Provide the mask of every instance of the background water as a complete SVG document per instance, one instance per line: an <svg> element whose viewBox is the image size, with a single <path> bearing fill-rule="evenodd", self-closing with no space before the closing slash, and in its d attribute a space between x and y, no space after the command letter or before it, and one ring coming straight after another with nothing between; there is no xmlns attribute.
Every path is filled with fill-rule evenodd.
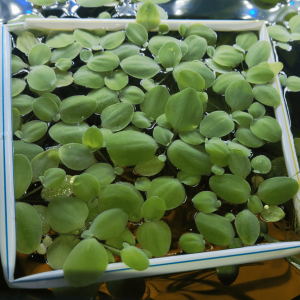
<svg viewBox="0 0 300 300"><path fill-rule="evenodd" d="M299 275L297 270L285 261L285 259L242 266L237 279L230 287L219 282L215 270L207 270L146 278L139 278L121 282L112 282L107 285L103 283L95 299L154 299L158 300L213 299L272 299L289 300L300 294ZM168 3L161 5L168 14L170 19L226 19L239 20L262 19L271 24L287 25L287 21L300 10L300 0L284 1L271 5L259 0L248 1L236 0L173 0ZM55 15L59 17L73 17L78 18L97 17L100 12L107 11L115 17L134 18L134 7L125 0L115 7L104 7L93 9L79 8L74 1L68 1L64 4L56 5L50 8L36 8L24 0L0 0L0 23L5 23L10 19L23 14L32 13L44 16ZM293 75L300 76L300 42L292 42L289 52L276 47L278 58L285 66L284 71L287 76ZM0 299L54 299L53 294L48 290L36 291L9 290L1 280L3 286L0 292ZM298 115L300 99L300 93L285 92L291 120L291 126L294 137L300 137L300 119ZM19 259L19 266L28 273L46 271L45 266L41 260L29 265L27 255ZM95 294L93 290L88 291L80 289L69 299L88 299L88 293ZM281 240L292 238L286 236L275 227L270 230ZM67 299L65 295L59 299Z"/></svg>

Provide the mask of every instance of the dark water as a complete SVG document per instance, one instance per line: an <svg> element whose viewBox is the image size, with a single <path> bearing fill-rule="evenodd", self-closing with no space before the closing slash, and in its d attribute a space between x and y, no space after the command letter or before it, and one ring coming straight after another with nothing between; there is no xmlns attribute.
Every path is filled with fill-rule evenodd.
<svg viewBox="0 0 300 300"><path fill-rule="evenodd" d="M240 267L240 274L236 282L230 287L226 287L219 282L216 276L215 270L206 270L173 275L167 275L148 278L139 278L121 282L113 282L101 285L100 290L95 299L118 299L151 299L162 300L173 299L272 299L291 299L300 294L299 284L295 284L300 278L296 271L284 260L270 261ZM282 1L278 4L269 5L259 0L248 1L236 0L173 0L162 6L168 13L170 19L229 19L238 20L263 19L270 23L286 24L290 17L297 14L300 5L300 1ZM44 16L55 15L59 17L96 17L101 11L107 11L116 17L123 17L132 18L134 13L132 5L120 5L119 7L88 9L84 8L78 8L73 1L48 9L40 9L34 8L24 0L16 0L12 1L0 0L0 22L6 22L10 17L14 17L22 13L40 13ZM283 72L288 76L292 75L300 76L300 42L291 42L292 49L288 51L276 48L278 58L284 65ZM189 199L180 210L174 210L174 214L165 216L165 222L177 224L174 228L173 236L180 235L182 230L189 230L185 222L193 219L193 209ZM300 107L300 93L285 93L291 119L291 127L294 137L300 137L300 118L298 114ZM52 293L31 291L26 292L19 291L9 295L10 299L15 296L27 299L53 299ZM291 239L288 226L285 222L281 225L270 226L269 230L275 234L278 239ZM266 147L262 150L264 154L272 158L282 155L279 144L272 148ZM290 220L293 212L291 202L284 207ZM233 40L235 36L231 33L224 33L218 38ZM27 267L28 259L20 258L19 267ZM172 243L174 254L178 253L178 245ZM85 299L86 293L77 297L73 296L72 299ZM44 261L33 259L36 265L41 265ZM287 232L277 227L286 227ZM18 276L25 276L22 271ZM66 299L64 296L59 299ZM187 215L188 210L191 214Z"/></svg>

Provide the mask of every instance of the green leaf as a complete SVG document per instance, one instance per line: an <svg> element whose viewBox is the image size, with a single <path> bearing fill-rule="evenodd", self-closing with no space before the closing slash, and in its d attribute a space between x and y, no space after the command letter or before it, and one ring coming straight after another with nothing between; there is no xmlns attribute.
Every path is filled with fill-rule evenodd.
<svg viewBox="0 0 300 300"><path fill-rule="evenodd" d="M142 111L143 112L149 117L155 119L157 118L165 112L166 105L170 97L170 96L169 92L167 88L163 86L156 86L146 93L145 96L144 100L141 104L140 107Z"/></svg>
<svg viewBox="0 0 300 300"><path fill-rule="evenodd" d="M98 210L101 212L115 208L121 209L129 215L137 211L140 207L140 200L139 196L132 188L127 186L123 184L111 184L101 188L99 198L98 206Z"/></svg>
<svg viewBox="0 0 300 300"><path fill-rule="evenodd" d="M74 79L71 72L63 71L56 69L55 72L57 80L55 84L56 84L56 87L64 87L69 85L73 83Z"/></svg>
<svg viewBox="0 0 300 300"><path fill-rule="evenodd" d="M18 36L17 41L17 46L19 50L26 54L29 54L30 50L36 45L40 43L38 39L34 37L34 36L31 32L25 31L24 31Z"/></svg>
<svg viewBox="0 0 300 300"><path fill-rule="evenodd" d="M265 84L267 85L256 85L253 89L253 94L256 100L265 105L275 107L279 105L281 101L281 98L279 93L278 90L271 85L269 84Z"/></svg>
<svg viewBox="0 0 300 300"><path fill-rule="evenodd" d="M226 113L227 112L221 111L215 111L206 116L201 122L200 125L200 133L205 136L210 138L215 137L221 137L226 135L233 131L235 127L231 116Z"/></svg>
<svg viewBox="0 0 300 300"><path fill-rule="evenodd" d="M176 67L179 63L181 59L182 56L181 51L179 47L175 42L171 41L167 42L160 48L158 55L160 62L165 68L172 68Z"/></svg>
<svg viewBox="0 0 300 300"><path fill-rule="evenodd" d="M169 33L170 29L168 24L160 24L159 27L159 34L161 35L165 35Z"/></svg>
<svg viewBox="0 0 300 300"><path fill-rule="evenodd" d="M291 36L289 32L284 26L278 25L271 25L273 26L268 26L267 28L269 36L278 41L283 42L287 42L291 40Z"/></svg>
<svg viewBox="0 0 300 300"><path fill-rule="evenodd" d="M209 181L209 184L213 192L214 192L221 198L231 203L239 204L244 203L247 201L250 195L251 188L247 181L238 176L229 174L225 174L220 176L216 175L212 176Z"/></svg>
<svg viewBox="0 0 300 300"><path fill-rule="evenodd" d="M132 119L132 123L136 126L140 128L147 128L151 126L151 119L148 118L145 113L141 112L134 112L133 118Z"/></svg>
<svg viewBox="0 0 300 300"><path fill-rule="evenodd" d="M250 113L246 113L241 111L236 110L238 111L236 111L232 113L232 117L235 122L242 127L249 127L253 122L253 117Z"/></svg>
<svg viewBox="0 0 300 300"><path fill-rule="evenodd" d="M141 209L142 216L144 219L153 220L157 220L161 219L164 215L166 209L166 205L164 200L162 198L155 196L148 198L143 205ZM151 185L150 183L150 187L151 189Z"/></svg>
<svg viewBox="0 0 300 300"><path fill-rule="evenodd" d="M146 249L151 252L152 256L159 257L166 255L170 249L171 241L171 231L168 225L162 221L158 220L159 221L154 221L141 224L138 229L136 234L138 242L142 248Z"/></svg>
<svg viewBox="0 0 300 300"><path fill-rule="evenodd" d="M240 110L242 111L248 109L251 104L252 104L253 100L253 94L251 85L246 81L244 80L237 80L230 84L226 90L225 95L225 99L227 103L232 109L233 110Z"/></svg>
<svg viewBox="0 0 300 300"><path fill-rule="evenodd" d="M201 212L197 214L195 219L196 225L199 231L207 241L215 245L220 246L228 246L236 234L232 225L228 219L212 213L208 214L202 213ZM222 228L222 230L219 229Z"/></svg>
<svg viewBox="0 0 300 300"><path fill-rule="evenodd" d="M46 133L48 128L46 123L41 121L34 120L27 123L23 124L21 130L22 134L21 136L24 141L29 143L34 142L42 138Z"/></svg>
<svg viewBox="0 0 300 300"><path fill-rule="evenodd" d="M11 93L12 97L14 97L18 95L24 90L26 86L26 82L23 79L13 78L11 80Z"/></svg>
<svg viewBox="0 0 300 300"><path fill-rule="evenodd" d="M140 48L137 46L133 44L129 43L125 43L112 50L109 50L109 52L114 54L118 56L120 60L121 61L131 56L138 55L140 52Z"/></svg>
<svg viewBox="0 0 300 300"><path fill-rule="evenodd" d="M143 91L139 88L135 86L127 86L127 87L122 90L121 90L119 95L122 102L126 102L134 105L136 104L140 104L144 101L145 95Z"/></svg>
<svg viewBox="0 0 300 300"><path fill-rule="evenodd" d="M265 107L261 104L257 102L254 103L250 106L248 110L249 114L251 114L254 119L258 119L263 117L265 115L266 111Z"/></svg>
<svg viewBox="0 0 300 300"><path fill-rule="evenodd" d="M50 59L51 55L51 51L50 47L44 44L38 44L34 46L33 46L30 51L28 57L29 62L31 66L39 65L43 65L47 63Z"/></svg>
<svg viewBox="0 0 300 300"><path fill-rule="evenodd" d="M27 143L23 141L13 141L14 154L21 154L27 157L30 162L35 156L36 156L44 151L41 147L35 144Z"/></svg>
<svg viewBox="0 0 300 300"><path fill-rule="evenodd" d="M47 256L47 262L50 266L52 268L56 270L63 269L63 266L65 261L72 250L80 241L79 239L71 235L61 235L54 239L53 243L48 247Z"/></svg>
<svg viewBox="0 0 300 300"><path fill-rule="evenodd" d="M201 234L191 233L186 233L181 236L179 240L179 245L182 249L185 252L189 254L195 253L199 253L204 251L205 249L205 240L204 242L203 237Z"/></svg>
<svg viewBox="0 0 300 300"><path fill-rule="evenodd" d="M279 42L275 43L278 45L276 46L282 49L287 50L291 49L291 47L288 43L284 43Z"/></svg>
<svg viewBox="0 0 300 300"><path fill-rule="evenodd" d="M179 27L179 31L178 29L180 35L183 37L186 37L186 35L188 31L189 26L184 23L181 23Z"/></svg>
<svg viewBox="0 0 300 300"><path fill-rule="evenodd" d="M81 200L75 197L56 197L49 203L48 208L47 215L48 221L52 229L59 233L68 233L77 229L84 228L85 221L88 216L88 208L86 204Z"/></svg>
<svg viewBox="0 0 300 300"><path fill-rule="evenodd" d="M122 249L121 254L122 261L129 267L135 270L141 271L146 270L149 266L149 259L145 253L140 249L134 246L131 246L126 243L124 243L124 249Z"/></svg>
<svg viewBox="0 0 300 300"><path fill-rule="evenodd" d="M266 67L257 66L250 69L249 70L246 75L246 80L251 83L256 84L263 84L267 83L273 79L274 78L274 74L273 71Z"/></svg>
<svg viewBox="0 0 300 300"><path fill-rule="evenodd" d="M250 174L251 170L251 165L249 159L242 151L238 150L231 150L229 154L228 161L230 171L235 175L239 176L245 179Z"/></svg>
<svg viewBox="0 0 300 300"><path fill-rule="evenodd" d="M101 124L103 127L108 129L114 132L115 131L119 131L123 129L130 123L132 119L134 114L134 110L132 105L131 104L122 102L123 103L119 103L111 105L104 109L101 115Z"/></svg>
<svg viewBox="0 0 300 300"><path fill-rule="evenodd" d="M88 230L93 233L95 237L101 240L107 240L112 239L118 236L125 229L128 219L128 215L122 209L118 208L114 208L105 211L99 214L95 219Z"/></svg>
<svg viewBox="0 0 300 300"><path fill-rule="evenodd" d="M229 86L229 85L238 80L244 80L244 78L240 73L236 72L229 72L219 76L216 80L213 86L213 91L219 94L225 94L226 90Z"/></svg>
<svg viewBox="0 0 300 300"><path fill-rule="evenodd" d="M248 198L247 206L250 212L254 213L252 214L257 214L262 212L263 208L263 204L261 200L256 196L250 196L249 200Z"/></svg>
<svg viewBox="0 0 300 300"><path fill-rule="evenodd" d="M110 164L106 163L98 163L91 166L83 172L92 175L97 179L99 183L101 188L109 184L115 180L116 175L114 172L114 170Z"/></svg>
<svg viewBox="0 0 300 300"><path fill-rule="evenodd" d="M221 201L218 200L216 194L210 191L203 191L197 194L196 194L192 200L196 209L202 212L207 213L211 213L217 210L221 205Z"/></svg>
<svg viewBox="0 0 300 300"><path fill-rule="evenodd" d="M53 63L57 63L61 58L72 60L77 57L77 55L81 52L82 48L82 44L78 42L77 42L72 43L72 44L62 48L56 49L51 53L51 56L50 61Z"/></svg>
<svg viewBox="0 0 300 300"><path fill-rule="evenodd" d="M251 162L251 165L254 170L255 174L256 173L266 174L270 172L272 167L271 161L267 157L263 155L259 155L259 156L254 157Z"/></svg>
<svg viewBox="0 0 300 300"><path fill-rule="evenodd" d="M62 71L67 71L72 65L72 61L68 59L64 58L60 58L62 59L59 59L55 65L56 67Z"/></svg>
<svg viewBox="0 0 300 300"><path fill-rule="evenodd" d="M43 176L46 171L51 168L57 168L59 164L59 153L57 149L53 148L48 150L47 150L36 156L32 159L31 164L33 174L32 177L32 182L38 181L39 177L39 176Z"/></svg>
<svg viewBox="0 0 300 300"><path fill-rule="evenodd" d="M195 72L190 70L183 70L179 72L177 79L179 90L182 90L186 88L190 87L196 90L196 91L200 91L204 89L205 87L205 82L202 76Z"/></svg>
<svg viewBox="0 0 300 300"><path fill-rule="evenodd" d="M33 205L33 206L36 210L37 211L42 223L42 235L46 235L50 230L51 229L47 219L47 210L48 208L42 205ZM46 247L46 243L45 239L47 240L47 238L46 238L44 238L43 243ZM47 237L50 238L52 242L52 239L49 237Z"/></svg>
<svg viewBox="0 0 300 300"><path fill-rule="evenodd" d="M201 60L205 53L207 48L207 41L203 38L196 35L192 35L188 37L183 41L188 45L188 52L184 55L182 60L184 61L188 61Z"/></svg>
<svg viewBox="0 0 300 300"><path fill-rule="evenodd" d="M217 165L213 165L211 171L216 175L223 175L225 171L225 169Z"/></svg>
<svg viewBox="0 0 300 300"><path fill-rule="evenodd" d="M162 176L153 180L150 185L147 191L147 199L148 199L155 196L163 199L165 203L167 211L168 210L175 208L179 206L184 202L186 195L184 188L180 181L174 178L166 176ZM152 252L151 249L150 252Z"/></svg>
<svg viewBox="0 0 300 300"><path fill-rule="evenodd" d="M51 122L56 116L58 112L58 107L56 103L54 101L49 98L43 96L38 98L33 101L33 111L36 116L41 120L47 122Z"/></svg>
<svg viewBox="0 0 300 300"><path fill-rule="evenodd" d="M251 150L246 147L238 143L239 142L228 141L228 147L231 151L232 150L234 149L239 150L243 152L245 156L249 157L251 154Z"/></svg>
<svg viewBox="0 0 300 300"><path fill-rule="evenodd" d="M256 241L259 236L260 232L260 227L259 222L256 216L248 210L246 209L241 212L237 214L235 221L235 226L238 234L243 243L247 245L253 245Z"/></svg>
<svg viewBox="0 0 300 300"><path fill-rule="evenodd" d="M153 156L157 149L157 145L155 141L149 136L139 132L131 131L125 131L116 133L110 136L106 144L107 150L112 160L116 161L120 166L131 166L144 163L150 160Z"/></svg>
<svg viewBox="0 0 300 300"><path fill-rule="evenodd" d="M300 91L299 85L300 83L300 78L296 76L289 76L286 81L286 85L289 90L293 92L297 92Z"/></svg>
<svg viewBox="0 0 300 300"><path fill-rule="evenodd" d="M50 128L49 133L50 136L53 140L62 145L72 143L82 143L82 139L83 135L88 128L89 128L88 124L81 122L77 124L68 124L63 122L59 122Z"/></svg>
<svg viewBox="0 0 300 300"><path fill-rule="evenodd" d="M11 57L11 72L12 74L16 73L25 68L26 68L30 67L25 63L23 62L21 58L17 56L12 54Z"/></svg>
<svg viewBox="0 0 300 300"><path fill-rule="evenodd" d="M299 28L298 26L300 23L300 16L299 18L298 14L294 15L289 21L289 26L292 32L299 32Z"/></svg>
<svg viewBox="0 0 300 300"><path fill-rule="evenodd" d="M66 173L63 169L57 168L49 168L44 174L44 175L40 177L40 179L44 187L48 189L52 189L56 188L61 185L64 181L66 177Z"/></svg>
<svg viewBox="0 0 300 300"><path fill-rule="evenodd" d="M224 158L228 156L229 155L229 151L228 147L226 143L220 139L216 137L213 138L205 141L205 149L209 155L220 158Z"/></svg>
<svg viewBox="0 0 300 300"><path fill-rule="evenodd" d="M85 96L73 96L67 98L63 100L59 108L59 112L61 116L62 121L69 124L73 124L81 122L89 117L95 112L96 106L96 100L92 98Z"/></svg>
<svg viewBox="0 0 300 300"><path fill-rule="evenodd" d="M165 164L156 156L154 155L150 160L142 164L137 164L135 167L135 172L143 176L152 176L157 174L163 169Z"/></svg>
<svg viewBox="0 0 300 300"><path fill-rule="evenodd" d="M291 199L295 195L299 189L299 185L297 181L291 178L285 177L274 177L264 181L260 184L257 192L257 196L265 203L269 205L279 205L284 203Z"/></svg>
<svg viewBox="0 0 300 300"><path fill-rule="evenodd" d="M100 38L91 31L82 29L76 29L74 32L74 37L76 41L81 43L84 48L92 48L95 46L99 45L100 41Z"/></svg>
<svg viewBox="0 0 300 300"><path fill-rule="evenodd" d="M41 66L36 66L32 68L27 77L27 81L29 86L34 89L38 91L46 91L52 88L55 84L56 80L56 76L54 71L49 67L44 65L39 65Z"/></svg>
<svg viewBox="0 0 300 300"><path fill-rule="evenodd" d="M71 286L81 287L82 286L86 286L93 283L97 281L101 275L105 272L108 264L108 256L106 251L104 247L94 238L89 238L81 241L76 245L68 256L63 266L64 274L65 277Z"/></svg>
<svg viewBox="0 0 300 300"><path fill-rule="evenodd" d="M203 135L200 132L198 128L195 129L190 131L184 131L179 133L180 138L185 142L192 145L199 145L203 143L204 143L205 139Z"/></svg>
<svg viewBox="0 0 300 300"><path fill-rule="evenodd" d="M173 37L167 36L155 36L150 39L148 47L152 54L153 54L158 57L159 51L164 44L171 41L177 44L179 47L181 51L182 55L184 55L187 53L188 49L188 48L187 44Z"/></svg>
<svg viewBox="0 0 300 300"><path fill-rule="evenodd" d="M136 18L136 22L140 24L148 31L152 30L158 27L160 22L160 16L157 8L156 5L150 2L146 2L141 6L137 12Z"/></svg>
<svg viewBox="0 0 300 300"><path fill-rule="evenodd" d="M185 184L190 186L194 186L198 184L201 180L201 176L199 175L192 175L182 171L181 171L177 173L177 179L181 182Z"/></svg>
<svg viewBox="0 0 300 300"><path fill-rule="evenodd" d="M89 152L94 152L102 147L103 143L103 136L101 132L96 126L92 126L85 131L82 138L82 142L85 147L91 151Z"/></svg>
<svg viewBox="0 0 300 300"><path fill-rule="evenodd" d="M135 186L138 190L143 191L147 191L151 182L149 178L145 177L140 177L142 178L138 178L135 183Z"/></svg>
<svg viewBox="0 0 300 300"><path fill-rule="evenodd" d="M21 197L27 190L31 183L32 177L32 170L30 162L27 157L21 154L14 154L14 188L15 198L17 199Z"/></svg>
<svg viewBox="0 0 300 300"><path fill-rule="evenodd" d="M246 58L245 60L249 68L251 68L255 66L258 66L261 62L265 62L268 61L269 58L271 53L271 46L269 42L267 41L259 41L250 48L246 56Z"/></svg>
<svg viewBox="0 0 300 300"><path fill-rule="evenodd" d="M20 117L20 113L17 108L12 108L12 125L13 133L15 133L18 129L20 125L21 118Z"/></svg>
<svg viewBox="0 0 300 300"><path fill-rule="evenodd" d="M261 213L262 218L266 220L266 221L273 222L277 222L284 218L285 214L285 213L280 207L276 206L270 206L270 207L263 209Z"/></svg>
<svg viewBox="0 0 300 300"><path fill-rule="evenodd" d="M74 195L85 202L88 202L98 196L100 192L100 185L97 178L96 177L92 175L87 173L84 173L80 175L75 177L75 179L73 183L73 191Z"/></svg>
<svg viewBox="0 0 300 300"><path fill-rule="evenodd" d="M250 50L251 47L257 43L258 39L255 33L251 32L242 32L238 34L236 38L236 44L246 51Z"/></svg>
<svg viewBox="0 0 300 300"><path fill-rule="evenodd" d="M281 140L282 132L282 130L277 120L273 118L268 116L265 116L253 122L250 126L251 131L259 138L270 142L277 142Z"/></svg>
<svg viewBox="0 0 300 300"><path fill-rule="evenodd" d="M100 44L103 48L104 49L111 50L116 48L122 44L125 39L126 36L124 31L118 31L110 33L109 33L102 37L101 36L100 43Z"/></svg>
<svg viewBox="0 0 300 300"><path fill-rule="evenodd" d="M105 73L97 72L93 71L88 68L89 67L85 65L81 67L73 74L74 82L75 84L83 86L89 88L98 89L103 87L104 83Z"/></svg>
<svg viewBox="0 0 300 300"><path fill-rule="evenodd" d="M156 123L160 126L168 129L172 129L172 125L167 121L165 114L160 115L156 120Z"/></svg>
<svg viewBox="0 0 300 300"><path fill-rule="evenodd" d="M26 203L18 202L15 204L16 214L16 250L21 253L26 254L30 254L36 250L39 245L41 241L42 229L42 223L37 211L34 207Z"/></svg>
<svg viewBox="0 0 300 300"><path fill-rule="evenodd" d="M203 112L203 108L197 93L193 88L187 88L182 91L170 97L166 105L165 112L166 117L168 121L173 127L177 131L189 131L194 129L198 127L202 118Z"/></svg>
<svg viewBox="0 0 300 300"><path fill-rule="evenodd" d="M224 66L235 66L239 64L243 61L243 53L242 53L234 48L234 47L226 45L222 45L222 46L217 47L213 56L212 59L217 63Z"/></svg>
<svg viewBox="0 0 300 300"><path fill-rule="evenodd" d="M129 80L128 76L124 71L120 70L117 70L106 76L104 80L106 85L109 89L118 91L122 89L127 85Z"/></svg>
<svg viewBox="0 0 300 300"><path fill-rule="evenodd" d="M69 143L71 144L66 144L59 149L59 156L60 158L62 163L67 167L73 170L81 171L86 169L97 162L93 155L84 145L75 143Z"/></svg>
<svg viewBox="0 0 300 300"><path fill-rule="evenodd" d="M88 68L93 71L98 72L106 72L111 71L118 67L120 62L118 56L112 53L106 52L98 52L91 58L89 60L87 64Z"/></svg>
<svg viewBox="0 0 300 300"><path fill-rule="evenodd" d="M180 140L177 140L172 143L168 149L168 157L172 164L176 167L183 171L192 175L207 175L211 173L211 168L213 164L212 163L209 156L205 150L203 146L196 146L190 145Z"/></svg>
<svg viewBox="0 0 300 300"><path fill-rule="evenodd" d="M105 148L106 146L106 141L109 137L109 136L113 134L109 129L104 128L100 128L100 130L103 136L103 143L102 147Z"/></svg>
<svg viewBox="0 0 300 300"><path fill-rule="evenodd" d="M222 73L221 74L225 73L232 72L232 68L230 67L223 66L218 64L212 59L206 59L205 62L208 67L212 70L218 73Z"/></svg>
<svg viewBox="0 0 300 300"><path fill-rule="evenodd" d="M118 95L117 92L111 90L107 87L103 87L103 88L90 91L87 95L88 97L93 98L95 99L97 104L96 108L95 113L100 114L101 114L104 109L109 106L115 104L119 103Z"/></svg>
<svg viewBox="0 0 300 300"><path fill-rule="evenodd" d="M248 147L254 148L258 148L264 145L264 141L255 135L254 134L249 128L245 128L239 127L235 134L235 135L238 141L242 144Z"/></svg>
<svg viewBox="0 0 300 300"><path fill-rule="evenodd" d="M80 53L80 58L82 61L87 63L89 60L90 59L94 56L93 55L92 51L88 50L82 50Z"/></svg>
<svg viewBox="0 0 300 300"><path fill-rule="evenodd" d="M205 82L205 89L206 89L213 85L215 81L215 75L200 61L195 61L191 62L185 62L181 63L176 67L175 68L173 72L173 76L176 81L178 81L178 77L179 73L183 70L188 70L193 71L201 75Z"/></svg>
<svg viewBox="0 0 300 300"><path fill-rule="evenodd" d="M131 42L141 47L147 42L148 38L148 33L146 29L141 25L137 23L128 23L125 30L128 38Z"/></svg>
<svg viewBox="0 0 300 300"><path fill-rule="evenodd" d="M158 64L154 62L155 61L150 58L145 56L139 55L135 55L124 59L120 64L122 69L129 75L135 78L142 79L152 78L154 76L160 71L160 68Z"/></svg>
<svg viewBox="0 0 300 300"><path fill-rule="evenodd" d="M50 6L54 4L55 4L55 0L32 0L32 2L31 3L36 5L43 6Z"/></svg>
<svg viewBox="0 0 300 300"><path fill-rule="evenodd" d="M217 34L211 29L206 26L206 25L200 23L196 23L189 26L186 36L188 37L192 35L197 35L206 39L209 46L214 46L216 42L217 38Z"/></svg>
<svg viewBox="0 0 300 300"><path fill-rule="evenodd" d="M74 40L73 31L68 31L54 30L50 32L46 39L46 45L53 48L61 48L65 47L74 43Z"/></svg>
<svg viewBox="0 0 300 300"><path fill-rule="evenodd" d="M126 228L118 235L118 236L112 239L107 240L106 243L106 244L110 246L118 249L122 249L123 247L123 243L125 242L129 244L130 245L135 246L136 243L135 238L131 232L131 231ZM111 249L112 253L116 255L119 255L120 253Z"/></svg>

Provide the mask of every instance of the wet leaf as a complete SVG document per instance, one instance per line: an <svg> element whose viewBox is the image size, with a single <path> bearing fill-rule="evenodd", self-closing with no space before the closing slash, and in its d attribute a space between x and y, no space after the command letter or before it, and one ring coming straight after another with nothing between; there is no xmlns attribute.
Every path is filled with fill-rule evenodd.
<svg viewBox="0 0 300 300"><path fill-rule="evenodd" d="M179 240L179 244L183 251L189 254L195 253L199 253L204 251L205 249L205 240L204 242L203 237L201 234L191 233L186 233L181 236Z"/></svg>
<svg viewBox="0 0 300 300"><path fill-rule="evenodd" d="M200 211L204 213L211 213L217 210L221 205L221 201L218 200L216 194L210 191L202 191L194 196L192 200L195 207Z"/></svg>
<svg viewBox="0 0 300 300"><path fill-rule="evenodd" d="M44 174L44 175L39 178L41 181L44 187L48 189L53 189L59 187L64 181L66 177L66 173L63 169L57 168L49 168Z"/></svg>
<svg viewBox="0 0 300 300"><path fill-rule="evenodd" d="M73 170L81 171L86 169L97 162L93 155L84 145L75 143L69 143L71 144L66 144L59 149L59 156L62 163L67 167Z"/></svg>
<svg viewBox="0 0 300 300"><path fill-rule="evenodd" d="M36 250L39 245L41 241L42 229L42 223L38 214L35 208L27 203L17 202L15 206L16 212L16 250L21 253L26 254L30 254Z"/></svg>
<svg viewBox="0 0 300 300"><path fill-rule="evenodd" d="M88 88L98 89L103 87L104 83L105 73L97 72L90 70L86 65L81 67L73 74L74 79L74 83Z"/></svg>
<svg viewBox="0 0 300 300"><path fill-rule="evenodd" d="M294 196L297 192L299 188L299 185L297 181L291 178L285 177L275 177L266 180L260 184L257 192L257 196L265 203L269 205L278 205L282 204L286 202Z"/></svg>
<svg viewBox="0 0 300 300"><path fill-rule="evenodd" d="M135 167L135 172L143 176L152 176L157 174L163 169L164 165L165 165L163 161L159 160L160 159L156 156L153 156L151 159L146 162L142 164L137 164Z"/></svg>
<svg viewBox="0 0 300 300"><path fill-rule="evenodd" d="M277 222L284 218L285 214L285 213L280 207L276 206L270 206L270 207L263 209L261 213L262 218L266 220L266 221L273 222Z"/></svg>
<svg viewBox="0 0 300 300"><path fill-rule="evenodd" d="M235 221L235 226L238 234L243 243L247 245L253 245L256 241L259 236L260 232L260 227L259 222L256 216L248 210L246 209L241 212L237 214Z"/></svg>
<svg viewBox="0 0 300 300"><path fill-rule="evenodd" d="M240 32L236 38L236 41L237 45L241 47L243 49L247 51L250 50L251 47L256 44L258 40L256 34L252 32Z"/></svg>
<svg viewBox="0 0 300 300"><path fill-rule="evenodd" d="M105 272L108 264L108 256L106 251L104 247L94 238L90 238L81 241L76 245L68 256L63 266L64 274L65 277L71 286L75 286L78 287L82 286L86 286L93 283L97 281L101 275Z"/></svg>
<svg viewBox="0 0 300 300"><path fill-rule="evenodd" d="M232 225L228 219L212 213L208 214L202 213L201 212L197 214L195 219L196 225L199 231L203 236L206 240L215 245L220 246L228 246L234 237L235 235L234 229ZM222 228L222 230L219 229Z"/></svg>
<svg viewBox="0 0 300 300"><path fill-rule="evenodd" d="M171 242L171 231L168 225L162 221L158 220L160 221L155 221L144 223L140 225L137 231L137 240L141 247L151 252L152 256L159 257L166 255L170 248Z"/></svg>
<svg viewBox="0 0 300 300"><path fill-rule="evenodd" d="M122 69L129 75L135 78L142 79L152 78L154 76L160 71L160 68L158 64L154 62L155 61L150 58L145 56L139 55L135 55L127 58L122 61L121 64Z"/></svg>
<svg viewBox="0 0 300 300"><path fill-rule="evenodd" d="M257 66L262 62L268 61L269 58L271 53L271 46L269 42L267 41L259 41L250 48L246 56L246 58L245 60L249 68L251 68L255 66Z"/></svg>
<svg viewBox="0 0 300 300"><path fill-rule="evenodd" d="M247 201L250 195L251 188L247 181L238 176L229 174L225 174L220 176L216 175L212 176L209 181L209 184L212 190L220 197L228 202L237 204L244 203Z"/></svg>
<svg viewBox="0 0 300 300"><path fill-rule="evenodd" d="M254 157L251 162L251 165L255 173L257 173L266 174L270 172L272 167L271 161L267 157L263 155L259 155L259 156Z"/></svg>
<svg viewBox="0 0 300 300"><path fill-rule="evenodd" d="M192 175L207 175L211 173L211 168L213 164L212 163L209 156L205 150L203 146L196 146L190 145L180 140L177 140L172 143L168 149L168 157L172 164L176 167L183 171Z"/></svg>

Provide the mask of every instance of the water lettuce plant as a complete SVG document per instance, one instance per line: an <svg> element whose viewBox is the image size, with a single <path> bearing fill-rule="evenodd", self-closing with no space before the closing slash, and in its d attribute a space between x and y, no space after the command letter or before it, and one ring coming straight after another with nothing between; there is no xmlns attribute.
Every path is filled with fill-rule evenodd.
<svg viewBox="0 0 300 300"><path fill-rule="evenodd" d="M14 147L14 176L16 205L17 251L26 254L35 252L44 256L52 269L63 269L65 277L72 286L85 286L98 281L110 262L122 261L131 268L141 271L149 268L149 258L167 255L174 243L178 243L184 253L198 253L208 250L209 245L234 248L257 243L261 234L261 222L277 222L286 216L280 206L293 197L299 189L298 181L285 176L273 174L274 161L260 152L260 147L281 141L282 129L270 110L280 104L280 94L270 83L282 68L281 63L268 64L272 46L267 42L258 40L254 32L237 33L235 45L218 45L217 33L199 22L189 26L181 24L177 33L168 34L169 28L160 22L160 15L156 4L168 1L149 1L140 6L135 23L129 23L124 30L106 33L79 29L72 31L51 31L42 36L28 31L17 33L16 44L20 56L12 55L12 96ZM178 236L167 222L166 216L179 209L186 204L194 216L192 232L187 231ZM78 4L88 7L110 4L112 1L77 0ZM297 84L297 79L289 78L285 81L291 91ZM38 5L52 5L52 0L32 2ZM234 210L225 211L229 204ZM149 31L158 28L158 34Z"/></svg>

